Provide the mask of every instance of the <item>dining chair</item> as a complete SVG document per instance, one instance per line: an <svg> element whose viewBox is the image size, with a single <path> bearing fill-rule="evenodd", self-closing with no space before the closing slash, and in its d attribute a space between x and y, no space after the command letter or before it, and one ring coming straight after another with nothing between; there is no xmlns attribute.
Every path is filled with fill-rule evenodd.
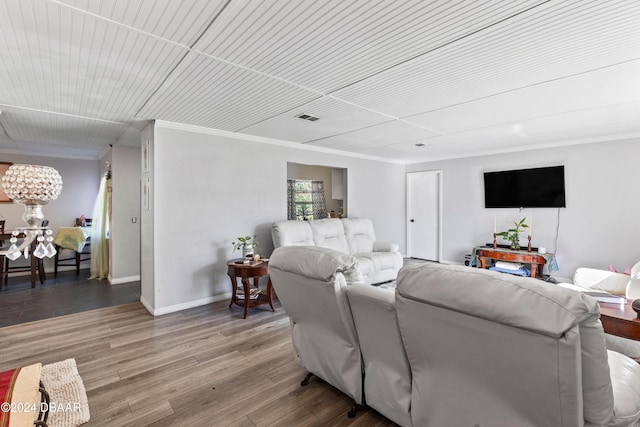
<svg viewBox="0 0 640 427"><path fill-rule="evenodd" d="M5 233L5 226L6 220L0 220L0 235ZM4 246L5 242L4 240L0 240L0 247Z"/></svg>
<svg viewBox="0 0 640 427"><path fill-rule="evenodd" d="M91 260L91 237L87 237L83 248L81 252L77 252L72 249L63 248L57 245L55 245L57 251L54 260L54 278L57 278L58 267L63 266L76 266L76 275L79 276L81 262ZM65 250L71 251L75 254L66 258L60 258L61 252ZM84 227L92 227L92 218L84 218ZM83 222L81 218L75 218L75 226L82 226ZM73 263L64 263L69 261Z"/></svg>

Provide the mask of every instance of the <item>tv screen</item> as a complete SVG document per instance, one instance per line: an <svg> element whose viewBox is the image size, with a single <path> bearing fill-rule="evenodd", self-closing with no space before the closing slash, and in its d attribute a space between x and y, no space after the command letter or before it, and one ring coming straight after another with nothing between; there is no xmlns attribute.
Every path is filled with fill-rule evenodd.
<svg viewBox="0 0 640 427"><path fill-rule="evenodd" d="M543 208L566 207L565 196L564 166L547 167L489 172L484 172L484 186L485 208Z"/></svg>

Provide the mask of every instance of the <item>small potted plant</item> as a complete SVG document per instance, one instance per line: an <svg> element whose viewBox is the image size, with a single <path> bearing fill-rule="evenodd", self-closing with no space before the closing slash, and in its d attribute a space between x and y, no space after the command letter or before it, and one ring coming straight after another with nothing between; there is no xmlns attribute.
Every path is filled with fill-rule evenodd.
<svg viewBox="0 0 640 427"><path fill-rule="evenodd" d="M511 249L516 250L520 250L519 233L530 226L525 223L526 218L523 218L519 221L514 221L515 228L511 228L505 231L500 232L495 235L503 238L503 239L511 242Z"/></svg>
<svg viewBox="0 0 640 427"><path fill-rule="evenodd" d="M242 254L243 258L252 258L255 252L255 248L259 247L259 243L256 238L256 235L254 235L253 238L250 236L241 237L237 237L237 241L233 242L234 252L239 249L242 249Z"/></svg>

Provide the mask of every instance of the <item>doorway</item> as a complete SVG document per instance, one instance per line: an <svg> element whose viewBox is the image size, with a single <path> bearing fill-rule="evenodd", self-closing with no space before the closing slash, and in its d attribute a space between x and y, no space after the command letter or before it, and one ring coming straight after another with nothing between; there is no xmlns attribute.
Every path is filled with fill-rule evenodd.
<svg viewBox="0 0 640 427"><path fill-rule="evenodd" d="M442 204L442 171L407 172L407 257L435 261L441 260L441 248L442 234L441 230Z"/></svg>

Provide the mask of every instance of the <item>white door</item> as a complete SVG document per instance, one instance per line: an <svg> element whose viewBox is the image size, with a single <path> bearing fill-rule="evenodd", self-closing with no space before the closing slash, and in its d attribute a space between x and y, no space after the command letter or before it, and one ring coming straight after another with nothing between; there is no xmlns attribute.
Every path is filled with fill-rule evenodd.
<svg viewBox="0 0 640 427"><path fill-rule="evenodd" d="M440 260L440 239L441 195L441 171L409 172L407 178L407 253L409 257L436 261Z"/></svg>

